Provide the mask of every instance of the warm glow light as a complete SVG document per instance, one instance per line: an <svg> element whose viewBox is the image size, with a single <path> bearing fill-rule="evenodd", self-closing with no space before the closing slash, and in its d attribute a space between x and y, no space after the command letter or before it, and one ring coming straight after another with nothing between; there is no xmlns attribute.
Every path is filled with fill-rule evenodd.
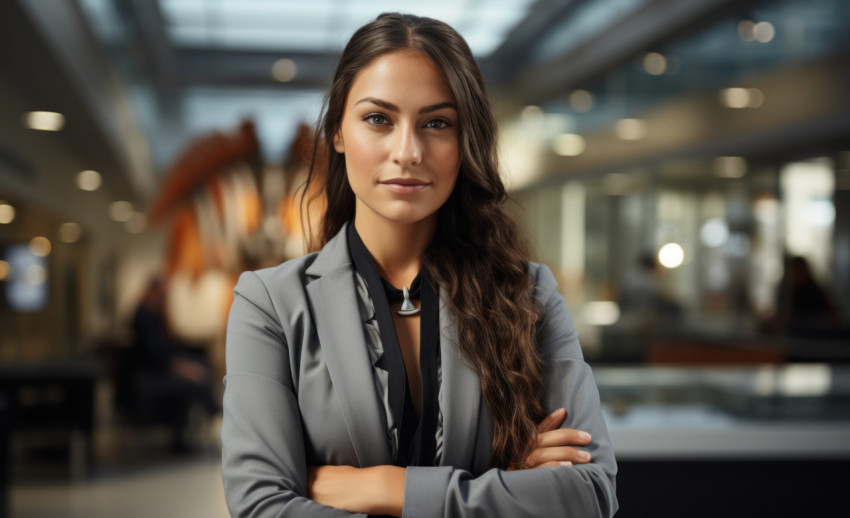
<svg viewBox="0 0 850 518"><path fill-rule="evenodd" d="M662 54L655 52L650 52L645 55L643 59L643 67L646 72L651 75L658 76L664 74L667 69L667 58Z"/></svg>
<svg viewBox="0 0 850 518"><path fill-rule="evenodd" d="M117 222L127 222L132 218L133 212L133 205L126 201L117 201L110 204L109 211L110 217Z"/></svg>
<svg viewBox="0 0 850 518"><path fill-rule="evenodd" d="M0 281L1 281L5 280L9 276L10 266L8 262L1 260L0 261Z"/></svg>
<svg viewBox="0 0 850 518"><path fill-rule="evenodd" d="M12 222L15 218L16 212L13 206L3 201L0 201L0 224L8 224Z"/></svg>
<svg viewBox="0 0 850 518"><path fill-rule="evenodd" d="M720 90L720 101L724 106L737 109L746 108L750 101L750 95L748 89L737 87L733 87Z"/></svg>
<svg viewBox="0 0 850 518"><path fill-rule="evenodd" d="M79 189L86 191L95 191L100 188L102 181L102 177L97 171L89 170L85 170L78 173L76 181Z"/></svg>
<svg viewBox="0 0 850 518"><path fill-rule="evenodd" d="M82 233L82 229L80 225L74 222L66 222L59 226L59 236L60 240L66 243L76 243L80 238Z"/></svg>
<svg viewBox="0 0 850 518"><path fill-rule="evenodd" d="M744 41L750 42L755 40L755 23L751 20L743 20L739 22L737 29L740 38Z"/></svg>
<svg viewBox="0 0 850 518"><path fill-rule="evenodd" d="M793 364L784 367L779 373L777 384L778 391L784 395L799 396L823 396L829 394L831 386L833 388L832 369L829 364Z"/></svg>
<svg viewBox="0 0 850 518"><path fill-rule="evenodd" d="M594 96L589 92L583 89L579 89L572 92L569 97L569 102L571 106L575 111L583 113L590 111L594 105Z"/></svg>
<svg viewBox="0 0 850 518"><path fill-rule="evenodd" d="M297 68L295 62L290 59L284 58L275 62L272 67L272 75L274 79L280 82L288 82L294 79L297 72Z"/></svg>
<svg viewBox="0 0 850 518"><path fill-rule="evenodd" d="M545 112L538 106L532 105L524 107L521 113L522 122L530 126L539 126L545 121Z"/></svg>
<svg viewBox="0 0 850 518"><path fill-rule="evenodd" d="M764 103L764 96L760 89L754 88L733 87L720 90L719 97L721 104L727 107L736 109L751 108L758 108Z"/></svg>
<svg viewBox="0 0 850 518"><path fill-rule="evenodd" d="M146 218L144 214L140 212L133 212L130 218L125 222L125 228L129 233L136 234L142 233L146 228Z"/></svg>
<svg viewBox="0 0 850 518"><path fill-rule="evenodd" d="M722 156L714 159L713 168L716 176L723 178L741 178L746 174L747 168L746 160L742 157L736 156Z"/></svg>
<svg viewBox="0 0 850 518"><path fill-rule="evenodd" d="M560 156L577 156L582 154L585 149L585 140L583 136L576 134L562 134L555 137L553 141L553 151Z"/></svg>
<svg viewBox="0 0 850 518"><path fill-rule="evenodd" d="M659 263L664 267L672 269L680 266L684 261L684 250L679 244L673 243L668 243L660 248L657 255Z"/></svg>
<svg viewBox="0 0 850 518"><path fill-rule="evenodd" d="M61 113L45 111L32 111L24 114L23 119L24 126L34 130L47 131L59 131L64 127L65 121L65 117Z"/></svg>
<svg viewBox="0 0 850 518"><path fill-rule="evenodd" d="M773 25L769 22L763 21L755 24L754 29L754 36L756 40L762 43L766 43L772 41L775 36L775 29Z"/></svg>
<svg viewBox="0 0 850 518"><path fill-rule="evenodd" d="M584 320L591 325L602 326L611 325L617 322L620 316L620 309L617 303L609 301L593 301L585 304L582 313Z"/></svg>
<svg viewBox="0 0 850 518"><path fill-rule="evenodd" d="M52 247L50 241L46 238L42 236L37 236L32 239L29 244L29 248L32 254L41 257L45 257L50 254Z"/></svg>
<svg viewBox="0 0 850 518"><path fill-rule="evenodd" d="M643 139L647 134L646 123L640 119L620 119L615 126L615 132L620 139L630 141Z"/></svg>

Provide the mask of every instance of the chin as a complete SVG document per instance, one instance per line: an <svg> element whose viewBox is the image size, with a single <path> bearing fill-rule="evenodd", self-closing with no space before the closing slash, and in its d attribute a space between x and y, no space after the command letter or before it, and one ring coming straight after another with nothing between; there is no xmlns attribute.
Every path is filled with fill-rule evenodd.
<svg viewBox="0 0 850 518"><path fill-rule="evenodd" d="M382 214L381 214L385 219L402 224L412 224L419 223L432 217L436 217L437 211L433 211L410 209L405 210L395 211L388 211Z"/></svg>

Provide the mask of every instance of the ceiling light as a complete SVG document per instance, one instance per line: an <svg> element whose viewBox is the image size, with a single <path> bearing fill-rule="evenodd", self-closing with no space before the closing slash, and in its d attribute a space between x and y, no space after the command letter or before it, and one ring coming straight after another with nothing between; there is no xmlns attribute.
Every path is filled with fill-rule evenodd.
<svg viewBox="0 0 850 518"><path fill-rule="evenodd" d="M46 238L42 236L37 236L32 239L29 244L29 248L32 254L39 257L45 257L50 254L52 247L50 241Z"/></svg>
<svg viewBox="0 0 850 518"><path fill-rule="evenodd" d="M0 201L0 224L8 224L12 222L15 218L16 212L13 206L4 201Z"/></svg>
<svg viewBox="0 0 850 518"><path fill-rule="evenodd" d="M592 94L586 90L579 89L572 92L569 96L569 102L571 106L575 111L583 113L590 111L594 104L594 98Z"/></svg>
<svg viewBox="0 0 850 518"><path fill-rule="evenodd" d="M82 233L82 229L80 225L74 222L66 222L59 226L59 236L60 240L66 243L76 243L80 238Z"/></svg>
<svg viewBox="0 0 850 518"><path fill-rule="evenodd" d="M751 20L746 19L739 22L737 27L738 33L740 38L744 41L750 42L755 40L756 36L755 31L755 23Z"/></svg>
<svg viewBox="0 0 850 518"><path fill-rule="evenodd" d="M643 139L647 134L646 123L641 119L620 119L615 126L615 131L618 137L623 140L627 140L631 141Z"/></svg>
<svg viewBox="0 0 850 518"><path fill-rule="evenodd" d="M545 118L545 114L541 107L534 105L524 107L521 113L522 122L531 126L537 126L542 124Z"/></svg>
<svg viewBox="0 0 850 518"><path fill-rule="evenodd" d="M739 109L748 107L750 100L750 93L748 89L737 87L725 88L720 91L719 96L721 104L730 108Z"/></svg>
<svg viewBox="0 0 850 518"><path fill-rule="evenodd" d="M766 43L772 41L775 36L775 29L773 25L769 22L763 21L755 24L754 29L754 36L756 40L762 43Z"/></svg>
<svg viewBox="0 0 850 518"><path fill-rule="evenodd" d="M274 79L280 82L288 82L294 79L297 72L297 68L295 63L292 59L284 58L275 62L272 67L272 75Z"/></svg>
<svg viewBox="0 0 850 518"><path fill-rule="evenodd" d="M59 131L64 127L65 121L65 117L61 113L45 111L32 111L24 114L23 119L24 126L34 130L49 131Z"/></svg>
<svg viewBox="0 0 850 518"><path fill-rule="evenodd" d="M643 60L643 67L646 72L651 75L658 76L664 74L667 69L667 58L662 54L655 52L651 52L644 55Z"/></svg>
<svg viewBox="0 0 850 518"><path fill-rule="evenodd" d="M126 222L130 220L133 214L133 205L126 201L117 201L110 204L109 211L110 217L117 222Z"/></svg>
<svg viewBox="0 0 850 518"><path fill-rule="evenodd" d="M560 156L576 156L580 155L584 152L586 145L584 137L577 134L562 134L555 137L553 141L553 151Z"/></svg>
<svg viewBox="0 0 850 518"><path fill-rule="evenodd" d="M76 181L79 189L86 191L95 191L100 188L102 181L102 177L97 171L89 170L85 170L78 173Z"/></svg>
<svg viewBox="0 0 850 518"><path fill-rule="evenodd" d="M673 243L668 243L661 247L657 255L660 264L665 267L671 269L679 267L684 261L684 250L679 244Z"/></svg>

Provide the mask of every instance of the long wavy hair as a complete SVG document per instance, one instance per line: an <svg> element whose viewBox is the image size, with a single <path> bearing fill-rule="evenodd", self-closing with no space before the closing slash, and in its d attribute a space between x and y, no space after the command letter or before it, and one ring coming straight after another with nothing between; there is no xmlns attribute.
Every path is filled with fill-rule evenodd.
<svg viewBox="0 0 850 518"><path fill-rule="evenodd" d="M328 207L319 228L319 244L323 246L355 214L355 196L347 181L344 155L334 151L333 138L341 123L348 94L358 72L382 54L413 49L431 60L440 72L457 105L461 163L455 189L439 211L437 232L422 262L443 291L456 323L460 356L479 376L482 392L495 426L489 464L504 469L522 467L525 459L536 444L537 424L545 415L540 402L543 388L540 356L535 343L540 316L528 270L529 252L517 229L502 207L507 195L499 174L495 120L487 96L483 77L464 39L449 25L433 19L389 12L356 31L344 50L327 93L316 138L325 144L314 149L327 151L327 162L316 150L301 201L310 204L310 184L324 180ZM323 160L327 171L319 170Z"/></svg>

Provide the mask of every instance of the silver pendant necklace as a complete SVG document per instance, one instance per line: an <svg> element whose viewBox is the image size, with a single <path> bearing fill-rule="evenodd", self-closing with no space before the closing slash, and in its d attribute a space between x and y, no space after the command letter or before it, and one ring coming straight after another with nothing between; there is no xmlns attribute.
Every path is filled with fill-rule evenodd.
<svg viewBox="0 0 850 518"><path fill-rule="evenodd" d="M421 309L414 305L410 299L409 290L407 286L403 286L403 293L404 299L401 307L397 312L398 315L403 316L411 316L419 313Z"/></svg>

